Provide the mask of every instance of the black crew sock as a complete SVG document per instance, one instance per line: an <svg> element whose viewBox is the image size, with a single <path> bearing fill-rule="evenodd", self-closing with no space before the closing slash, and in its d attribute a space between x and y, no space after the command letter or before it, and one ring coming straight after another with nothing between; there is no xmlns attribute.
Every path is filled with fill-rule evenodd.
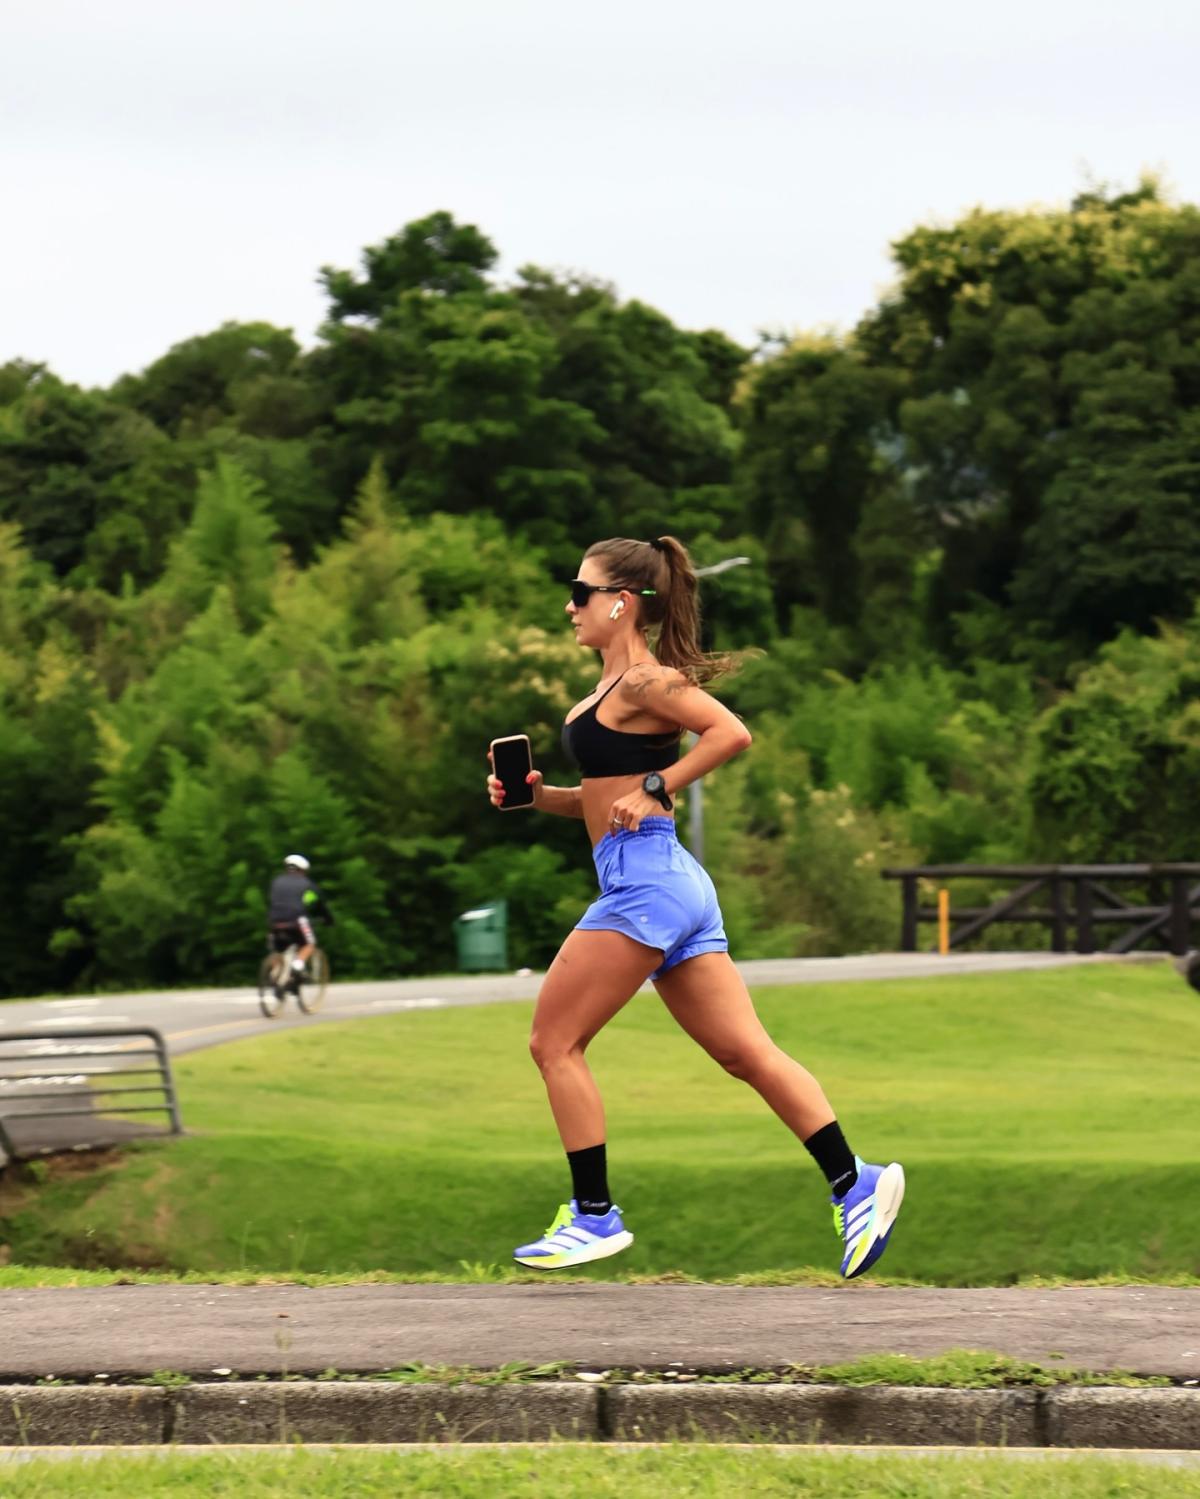
<svg viewBox="0 0 1200 1499"><path fill-rule="evenodd" d="M572 1193L581 1212L601 1216L608 1212L612 1206L607 1181L606 1154L606 1143L566 1153L572 1176Z"/></svg>
<svg viewBox="0 0 1200 1499"><path fill-rule="evenodd" d="M846 1141L840 1126L836 1120L816 1131L805 1140L804 1144L826 1177L834 1196L843 1196L855 1184L858 1174L856 1160Z"/></svg>

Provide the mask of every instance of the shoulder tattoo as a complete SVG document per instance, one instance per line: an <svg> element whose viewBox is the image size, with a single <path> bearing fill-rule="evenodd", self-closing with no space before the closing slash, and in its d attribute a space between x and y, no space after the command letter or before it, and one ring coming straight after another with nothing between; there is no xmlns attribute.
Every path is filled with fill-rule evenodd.
<svg viewBox="0 0 1200 1499"><path fill-rule="evenodd" d="M660 687L666 696L678 695L686 691L692 685L684 675L674 668L663 666L657 663L642 663L630 670L625 679L631 695L644 698L652 688Z"/></svg>
<svg viewBox="0 0 1200 1499"><path fill-rule="evenodd" d="M625 680L631 693L636 696L644 697L652 686L661 678L663 669L654 663L642 663L630 670L627 674Z"/></svg>

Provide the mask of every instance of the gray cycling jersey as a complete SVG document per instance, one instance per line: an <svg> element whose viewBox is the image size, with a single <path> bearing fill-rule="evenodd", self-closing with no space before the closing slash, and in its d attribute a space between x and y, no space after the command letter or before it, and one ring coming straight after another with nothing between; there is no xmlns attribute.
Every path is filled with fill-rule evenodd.
<svg viewBox="0 0 1200 1499"><path fill-rule="evenodd" d="M273 879L270 890L268 919L272 923L295 922L301 917L318 917L332 922L328 907L318 888L308 876L299 870L286 870Z"/></svg>

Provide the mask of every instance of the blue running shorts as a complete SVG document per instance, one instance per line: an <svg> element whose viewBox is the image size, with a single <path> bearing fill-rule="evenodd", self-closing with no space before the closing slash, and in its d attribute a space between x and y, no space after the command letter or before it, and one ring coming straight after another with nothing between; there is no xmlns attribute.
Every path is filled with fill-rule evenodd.
<svg viewBox="0 0 1200 1499"><path fill-rule="evenodd" d="M664 953L664 963L649 977L658 978L679 963L700 953L729 951L714 884L702 866L678 841L674 819L665 817L644 817L637 832L625 830L605 835L592 850L602 893L577 924L577 930L615 930Z"/></svg>

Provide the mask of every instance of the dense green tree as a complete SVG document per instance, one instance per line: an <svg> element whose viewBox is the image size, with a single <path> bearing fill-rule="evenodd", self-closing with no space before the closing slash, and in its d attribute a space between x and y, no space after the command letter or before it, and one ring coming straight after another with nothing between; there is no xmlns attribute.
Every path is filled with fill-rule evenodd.
<svg viewBox="0 0 1200 1499"><path fill-rule="evenodd" d="M313 356L313 373L324 391L332 415L316 446L318 462L330 459L329 481L336 490L358 481L375 456L380 456L400 501L415 513L492 511L506 515L514 525L541 528L561 537L588 508L590 488L579 447L595 428L586 410L550 392L555 341L522 314L510 297L499 293L463 293L450 297L414 290L401 293L372 330L328 324L325 347Z"/></svg>
<svg viewBox="0 0 1200 1499"><path fill-rule="evenodd" d="M881 449L879 435L897 379L889 372L873 368L857 351L830 338L800 338L756 367L741 395L740 418L746 448L738 479L751 519L766 542L780 626L788 633L794 608L815 607L831 625L856 624L863 609L861 570L865 562L858 532L868 510L886 504L898 485L893 463ZM916 531L910 518L903 533L908 549L900 553L900 577L911 563Z"/></svg>
<svg viewBox="0 0 1200 1499"><path fill-rule="evenodd" d="M1168 628L1153 638L1127 633L1105 646L1069 692L1047 709L1036 725L1028 790L1038 855L1073 862L1129 862L1196 858L1200 800L1200 613L1184 628Z"/></svg>
<svg viewBox="0 0 1200 1499"><path fill-rule="evenodd" d="M166 570L156 590L190 616L203 612L218 585L228 588L231 602L242 623L259 624L269 609L271 588L277 569L284 564L284 556L275 541L275 525L261 487L232 461L224 458L200 481L195 508L187 526L171 549Z"/></svg>
<svg viewBox="0 0 1200 1499"><path fill-rule="evenodd" d="M125 480L140 462L160 454L167 441L148 420L100 392L88 392L62 382L37 366L8 367L6 379L0 385L12 398L0 408L0 521L16 521L34 557L50 563L61 577L83 562L90 537L106 523L114 524L125 508Z"/></svg>
<svg viewBox="0 0 1200 1499"><path fill-rule="evenodd" d="M1147 432L1142 442L1110 455L1102 453L1074 458L1046 489L1040 515L1027 536L1025 553L1011 590L1016 608L1056 657L1068 652L1083 658L1121 622L1148 633L1158 620L1186 620L1200 591L1200 407L1177 414L1166 433Z"/></svg>
<svg viewBox="0 0 1200 1499"><path fill-rule="evenodd" d="M163 431L175 437L186 431L194 434L233 420L239 428L258 436L295 437L307 431L315 414L313 395L300 373L300 348L291 332L258 322L249 324L225 323L218 330L180 342L139 374L121 377L111 393L144 415Z"/></svg>
<svg viewBox="0 0 1200 1499"><path fill-rule="evenodd" d="M715 516L715 530L742 531L742 516L730 488L738 442L726 408L708 397L722 392L730 377L731 345L706 344L677 330L663 315L637 301L621 305L609 297L586 307L558 339L553 387L588 412L594 425L583 450L595 499L593 527L609 534L649 537L671 530L676 514Z"/></svg>
<svg viewBox="0 0 1200 1499"><path fill-rule="evenodd" d="M92 715L100 700L95 680L81 649L63 625L65 594L46 565L35 562L20 544L16 526L0 524L0 823L6 855L0 870L0 994L32 992L68 983L78 970L76 960L51 957L48 951L64 903L75 886L71 844L95 816L89 798L95 775L96 739Z"/></svg>
<svg viewBox="0 0 1200 1499"><path fill-rule="evenodd" d="M400 502L416 514L489 510L547 549L565 567L583 540L607 534L662 534L677 511L704 529L741 528L730 483L736 444L727 405L745 354L719 333L684 334L658 313L638 303L621 305L607 286L526 267L510 290L486 279L495 253L477 232L442 215L416 225L369 254L365 280L326 272L332 312L310 366L327 415L313 446L316 460L332 489L344 496L378 454Z"/></svg>
<svg viewBox="0 0 1200 1499"><path fill-rule="evenodd" d="M933 602L942 621L977 597L1016 604L1019 629L1087 649L1128 623L1145 629L1156 612L1177 619L1190 598L1196 573L1194 532L1183 496L1195 494L1192 415L1200 399L1200 211L1168 204L1149 179L1131 194L1084 193L1064 211L974 212L950 228L920 228L894 246L902 278L895 293L856 330L855 343L873 365L893 371L903 383L892 416L903 446L897 462L915 506L943 549ZM1177 525L1184 527L1173 553L1164 548L1165 536ZM1079 545L1087 542L1089 555L1076 573Z"/></svg>
<svg viewBox="0 0 1200 1499"><path fill-rule="evenodd" d="M448 212L438 211L408 225L399 233L363 252L364 272L361 278L347 271L324 266L320 275L331 302L330 315L334 323L349 319L381 320L404 292L417 291L449 296L482 291L487 286L486 274L498 260L495 246L473 225L459 225Z"/></svg>
<svg viewBox="0 0 1200 1499"><path fill-rule="evenodd" d="M1087 192L1064 210L973 211L952 226L918 227L894 246L899 278L894 288L845 340L799 338L784 347L765 346L742 384L737 405L745 442L738 483L770 548L780 624L787 631L793 608L812 608L844 634L848 665L931 645L955 655L981 631L965 617L979 612L993 648L1012 656L1031 655L1053 676L1126 624L1146 631L1157 617L1181 619L1189 612L1197 575L1195 414L1200 404L1200 210L1168 203L1149 179L1133 193ZM988 610L1011 611L1001 629Z"/></svg>

